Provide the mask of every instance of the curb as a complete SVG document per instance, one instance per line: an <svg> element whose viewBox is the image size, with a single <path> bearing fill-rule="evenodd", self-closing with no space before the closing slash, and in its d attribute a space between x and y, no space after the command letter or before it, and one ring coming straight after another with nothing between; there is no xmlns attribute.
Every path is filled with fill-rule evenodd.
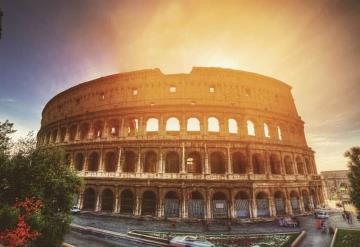
<svg viewBox="0 0 360 247"><path fill-rule="evenodd" d="M293 242L291 245L291 247L296 247L300 245L302 241L305 237L306 236L306 232L304 229L299 235Z"/></svg>

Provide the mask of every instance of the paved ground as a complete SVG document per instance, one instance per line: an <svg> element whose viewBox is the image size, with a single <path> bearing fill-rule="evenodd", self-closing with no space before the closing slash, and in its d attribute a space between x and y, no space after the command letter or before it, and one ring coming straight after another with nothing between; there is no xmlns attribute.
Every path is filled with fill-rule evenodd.
<svg viewBox="0 0 360 247"><path fill-rule="evenodd" d="M149 219L133 219L94 215L79 215L74 217L73 223L84 226L88 226L122 233L126 233L130 230L170 231L176 231L196 233L218 233L222 232L238 234L257 233L267 233L288 232L306 230L307 234L300 247L329 247L333 236L316 229L315 224L315 218L312 216L299 217L300 223L300 228L293 228L279 227L277 222L247 223L239 224L233 224L229 232L226 225L218 224L214 224L210 225L209 231L205 231L201 223L177 223L175 227L168 221L160 221ZM104 239L97 237L71 232L65 238L66 242L80 247L84 246L88 247L95 246L105 247L126 246L138 246L134 243L130 243L122 240ZM354 221L353 225L347 224L343 219L340 213L336 213L328 220L328 224L334 227L343 227L360 228L360 223Z"/></svg>

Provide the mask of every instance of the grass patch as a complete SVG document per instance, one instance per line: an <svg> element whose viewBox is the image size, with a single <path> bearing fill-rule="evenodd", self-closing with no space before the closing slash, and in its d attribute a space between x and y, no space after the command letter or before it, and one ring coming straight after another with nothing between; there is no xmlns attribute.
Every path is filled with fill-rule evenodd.
<svg viewBox="0 0 360 247"><path fill-rule="evenodd" d="M336 237L334 246L337 247L354 247L359 245L360 241L360 231L358 230L354 230L338 229L338 231Z"/></svg>

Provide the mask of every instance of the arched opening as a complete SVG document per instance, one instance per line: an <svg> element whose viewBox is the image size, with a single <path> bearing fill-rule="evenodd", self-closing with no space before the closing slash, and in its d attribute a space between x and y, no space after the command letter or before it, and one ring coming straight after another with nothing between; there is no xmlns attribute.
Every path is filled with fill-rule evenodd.
<svg viewBox="0 0 360 247"><path fill-rule="evenodd" d="M218 218L228 218L228 204L226 195L222 192L216 192L212 197L212 214L213 218L217 219Z"/></svg>
<svg viewBox="0 0 360 247"><path fill-rule="evenodd" d="M151 151L147 151L149 152L146 152L145 157L144 172L147 173L155 173L156 171L157 156L155 152Z"/></svg>
<svg viewBox="0 0 360 247"><path fill-rule="evenodd" d="M274 154L271 154L270 157L270 163L271 173L277 175L281 174L281 163L279 158L278 155Z"/></svg>
<svg viewBox="0 0 360 247"><path fill-rule="evenodd" d="M101 138L103 133L103 122L99 120L95 122L94 125L94 130L93 137L96 138Z"/></svg>
<svg viewBox="0 0 360 247"><path fill-rule="evenodd" d="M159 120L155 118L149 118L146 123L146 132L157 132L159 129Z"/></svg>
<svg viewBox="0 0 360 247"><path fill-rule="evenodd" d="M270 133L268 125L265 123L264 124L264 135L266 138L270 138Z"/></svg>
<svg viewBox="0 0 360 247"><path fill-rule="evenodd" d="M134 206L134 196L131 190L127 189L123 191L122 190L120 197L120 213L123 214L127 214L131 215L133 214Z"/></svg>
<svg viewBox="0 0 360 247"><path fill-rule="evenodd" d="M179 204L180 206L179 198L176 192L174 191L170 191L165 194L164 204L165 208L164 209L165 217L179 217Z"/></svg>
<svg viewBox="0 0 360 247"><path fill-rule="evenodd" d="M116 119L111 119L110 121L109 119L108 125L109 129L107 130L109 130L109 134L111 137L115 137L118 136L119 132L119 121Z"/></svg>
<svg viewBox="0 0 360 247"><path fill-rule="evenodd" d="M123 167L123 172L135 172L136 158L136 156L134 152L130 151L125 151L125 155L124 153L125 159Z"/></svg>
<svg viewBox="0 0 360 247"><path fill-rule="evenodd" d="M80 126L80 140L86 140L88 138L88 134L90 129L90 125L87 123L82 123Z"/></svg>
<svg viewBox="0 0 360 247"><path fill-rule="evenodd" d="M77 153L75 157L75 168L78 172L79 171L83 170L84 166L84 157L82 153Z"/></svg>
<svg viewBox="0 0 360 247"><path fill-rule="evenodd" d="M229 119L228 120L228 132L232 134L237 134L238 132L238 125L236 120L231 118Z"/></svg>
<svg viewBox="0 0 360 247"><path fill-rule="evenodd" d="M116 171L117 163L117 155L113 152L107 152L106 156L105 169L106 172L114 172Z"/></svg>
<svg viewBox="0 0 360 247"><path fill-rule="evenodd" d="M99 156L97 152L92 152L90 155L88 163L88 171L98 171L99 167Z"/></svg>
<svg viewBox="0 0 360 247"><path fill-rule="evenodd" d="M95 210L95 193L94 189L90 188L88 188L84 191L84 195L83 208L85 210Z"/></svg>
<svg viewBox="0 0 360 247"><path fill-rule="evenodd" d="M291 175L295 174L294 173L293 164L291 159L290 156L288 156L288 155L284 157L285 170L286 174Z"/></svg>
<svg viewBox="0 0 360 247"><path fill-rule="evenodd" d="M259 192L256 197L257 211L257 217L265 217L270 216L269 204L269 200L267 194L263 192Z"/></svg>
<svg viewBox="0 0 360 247"><path fill-rule="evenodd" d="M253 169L254 174L265 174L265 169L263 157L258 153L256 153L252 155Z"/></svg>
<svg viewBox="0 0 360 247"><path fill-rule="evenodd" d="M224 155L220 152L213 152L212 154L211 152L210 159L211 173L214 174L224 174L225 172L225 162Z"/></svg>
<svg viewBox="0 0 360 247"><path fill-rule="evenodd" d="M77 125L72 125L69 130L69 141L74 141L76 137L77 129Z"/></svg>
<svg viewBox="0 0 360 247"><path fill-rule="evenodd" d="M233 173L238 174L246 174L247 172L247 163L245 155L240 152L236 152L232 154L232 159Z"/></svg>
<svg viewBox="0 0 360 247"><path fill-rule="evenodd" d="M102 192L101 201L101 211L108 211L112 212L113 211L114 197L112 190L108 189L106 189Z"/></svg>
<svg viewBox="0 0 360 247"><path fill-rule="evenodd" d="M204 200L202 195L201 193L197 191L194 191L190 193L190 197L188 203L188 214L189 218L204 218L205 212L204 208L205 208Z"/></svg>
<svg viewBox="0 0 360 247"><path fill-rule="evenodd" d="M202 168L201 157L200 153L196 152L191 152L187 157L186 161L187 171L189 173L197 174L202 173Z"/></svg>
<svg viewBox="0 0 360 247"><path fill-rule="evenodd" d="M305 175L304 169L304 165L301 158L298 156L296 159L297 170L299 175Z"/></svg>
<svg viewBox="0 0 360 247"><path fill-rule="evenodd" d="M188 119L187 120L187 131L200 131L200 123L199 119L193 117Z"/></svg>
<svg viewBox="0 0 360 247"><path fill-rule="evenodd" d="M306 168L308 174L313 174L313 172L311 164L308 158L305 158L305 162Z"/></svg>
<svg viewBox="0 0 360 247"><path fill-rule="evenodd" d="M255 131L255 127L254 123L250 120L247 120L247 132L249 136L254 136L256 135Z"/></svg>
<svg viewBox="0 0 360 247"><path fill-rule="evenodd" d="M142 198L141 214L144 215L148 215L155 216L156 210L156 196L154 192L150 191L147 191L143 193Z"/></svg>
<svg viewBox="0 0 360 247"><path fill-rule="evenodd" d="M172 118L167 119L166 124L166 131L180 131L180 124L179 120L175 117L170 117Z"/></svg>
<svg viewBox="0 0 360 247"><path fill-rule="evenodd" d="M299 214L300 212L299 197L297 192L293 191L290 194L290 200L293 214Z"/></svg>
<svg viewBox="0 0 360 247"><path fill-rule="evenodd" d="M311 206L309 194L307 190L303 190L302 193L304 208L305 211L308 212L311 210Z"/></svg>
<svg viewBox="0 0 360 247"><path fill-rule="evenodd" d="M66 132L67 131L66 127L62 127L60 130L60 141L62 144L65 140Z"/></svg>
<svg viewBox="0 0 360 247"><path fill-rule="evenodd" d="M250 209L249 211L250 203L250 199L249 195L245 192L243 191L241 191L237 193L235 197L235 206L234 204L235 213L236 217L241 218L249 218L250 216Z"/></svg>
<svg viewBox="0 0 360 247"><path fill-rule="evenodd" d="M279 191L278 191L274 193L275 204L276 214L277 216L284 215L286 214L285 205L285 198L283 192Z"/></svg>
<svg viewBox="0 0 360 247"><path fill-rule="evenodd" d="M220 131L220 127L219 120L217 118L213 117L209 117L208 120L208 132L218 132Z"/></svg>
<svg viewBox="0 0 360 247"><path fill-rule="evenodd" d="M178 153L171 151L172 152L168 152L166 156L165 173L179 173L180 168L178 167L180 166L179 157Z"/></svg>

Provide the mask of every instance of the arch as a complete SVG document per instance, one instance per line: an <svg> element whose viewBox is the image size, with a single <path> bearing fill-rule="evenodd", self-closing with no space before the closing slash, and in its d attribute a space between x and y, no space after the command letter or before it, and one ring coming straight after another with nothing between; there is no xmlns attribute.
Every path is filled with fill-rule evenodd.
<svg viewBox="0 0 360 247"><path fill-rule="evenodd" d="M285 205L285 198L284 193L280 191L276 191L274 194L275 206L276 214L277 216L284 215L286 214Z"/></svg>
<svg viewBox="0 0 360 247"><path fill-rule="evenodd" d="M119 120L117 119L110 119L108 123L108 125L109 135L113 137L118 136L119 132Z"/></svg>
<svg viewBox="0 0 360 247"><path fill-rule="evenodd" d="M296 160L297 170L299 175L305 175L304 166L304 165L301 158L298 156L297 155Z"/></svg>
<svg viewBox="0 0 360 247"><path fill-rule="evenodd" d="M156 118L149 118L146 123L146 132L155 132L159 131L159 120Z"/></svg>
<svg viewBox="0 0 360 247"><path fill-rule="evenodd" d="M293 214L298 214L300 213L299 196L297 192L295 191L291 191L290 194L290 200Z"/></svg>
<svg viewBox="0 0 360 247"><path fill-rule="evenodd" d="M247 172L247 163L246 158L244 154L240 152L234 152L232 155L232 159L233 173L236 174L246 174Z"/></svg>
<svg viewBox="0 0 360 247"><path fill-rule="evenodd" d="M268 125L265 123L264 124L264 135L266 138L270 138L270 133Z"/></svg>
<svg viewBox="0 0 360 247"><path fill-rule="evenodd" d="M82 123L80 126L80 140L84 140L87 139L89 131L90 131L90 127L89 123L85 122L86 123Z"/></svg>
<svg viewBox="0 0 360 247"><path fill-rule="evenodd" d="M99 154L96 152L92 152L90 155L88 163L88 171L98 171L99 167Z"/></svg>
<svg viewBox="0 0 360 247"><path fill-rule="evenodd" d="M86 188L84 192L83 209L86 210L95 210L95 192L93 188Z"/></svg>
<svg viewBox="0 0 360 247"><path fill-rule="evenodd" d="M311 164L308 158L305 158L305 162L306 168L308 174L313 174L313 172Z"/></svg>
<svg viewBox="0 0 360 247"><path fill-rule="evenodd" d="M192 117L187 119L187 131L200 131L200 120L198 118Z"/></svg>
<svg viewBox="0 0 360 247"><path fill-rule="evenodd" d="M285 169L285 173L289 175L293 175L294 174L293 163L291 157L288 155L287 154L284 158Z"/></svg>
<svg viewBox="0 0 360 247"><path fill-rule="evenodd" d="M84 166L84 160L85 162L84 155L81 153L77 153L75 157L75 168L78 172L79 171L83 170Z"/></svg>
<svg viewBox="0 0 360 247"><path fill-rule="evenodd" d="M188 201L188 214L189 218L195 218L200 219L204 218L205 212L205 206L204 199L201 193L197 191L194 191L190 193L190 197Z"/></svg>
<svg viewBox="0 0 360 247"><path fill-rule="evenodd" d="M238 132L238 125L236 120L232 118L231 118L229 119L228 120L228 132L232 134L237 134Z"/></svg>
<svg viewBox="0 0 360 247"><path fill-rule="evenodd" d="M134 199L134 195L132 191L128 189L126 189L122 191L120 197L120 213L123 214L128 214L133 215L134 205L135 200Z"/></svg>
<svg viewBox="0 0 360 247"><path fill-rule="evenodd" d="M220 131L220 127L219 120L215 117L209 117L208 120L208 132L218 132Z"/></svg>
<svg viewBox="0 0 360 247"><path fill-rule="evenodd" d="M105 171L108 172L115 172L117 167L117 154L116 156L115 152L108 152L106 153L105 166Z"/></svg>
<svg viewBox="0 0 360 247"><path fill-rule="evenodd" d="M148 215L155 216L156 210L156 204L157 206L156 199L156 194L152 191L148 191L150 190L146 191L142 194L141 215Z"/></svg>
<svg viewBox="0 0 360 247"><path fill-rule="evenodd" d="M270 216L269 201L267 194L264 192L260 192L256 195L257 213L257 217L265 217Z"/></svg>
<svg viewBox="0 0 360 247"><path fill-rule="evenodd" d="M211 152L210 159L210 165L211 173L214 174L224 174L226 169L225 168L225 160L224 156L222 152L217 151L212 153Z"/></svg>
<svg viewBox="0 0 360 247"><path fill-rule="evenodd" d="M149 173L154 173L156 172L157 162L157 157L156 153L152 151L147 151L145 155L144 172Z"/></svg>
<svg viewBox="0 0 360 247"><path fill-rule="evenodd" d="M213 218L228 218L228 205L227 196L222 192L217 192L213 194L212 199L212 214Z"/></svg>
<svg viewBox="0 0 360 247"><path fill-rule="evenodd" d="M174 191L169 191L165 194L164 201L164 211L165 217L179 217L179 204L180 206L179 198L176 192Z"/></svg>
<svg viewBox="0 0 360 247"><path fill-rule="evenodd" d="M103 190L101 197L101 211L108 211L112 212L113 211L114 201L114 197L113 192L112 190L107 188L108 189Z"/></svg>
<svg viewBox="0 0 360 247"><path fill-rule="evenodd" d="M136 154L132 151L125 151L124 155L125 157L124 159L123 172L135 172L136 160Z"/></svg>
<svg viewBox="0 0 360 247"><path fill-rule="evenodd" d="M247 132L248 136L255 136L256 134L255 127L254 123L250 120L247 120Z"/></svg>
<svg viewBox="0 0 360 247"><path fill-rule="evenodd" d="M179 122L178 118L174 117L171 117L167 119L166 124L166 131L180 131L180 120Z"/></svg>
<svg viewBox="0 0 360 247"><path fill-rule="evenodd" d="M279 140L282 140L282 132L280 126L277 126L277 136Z"/></svg>
<svg viewBox="0 0 360 247"><path fill-rule="evenodd" d="M271 154L270 157L270 163L271 173L277 175L281 174L281 163L278 155L276 154Z"/></svg>
<svg viewBox="0 0 360 247"><path fill-rule="evenodd" d="M256 153L252 155L253 169L254 174L265 174L265 169L264 160L261 154L257 153Z"/></svg>
<svg viewBox="0 0 360 247"><path fill-rule="evenodd" d="M179 173L180 169L180 164L179 157L178 153L174 151L169 151L166 156L165 169L165 173Z"/></svg>
<svg viewBox="0 0 360 247"><path fill-rule="evenodd" d="M194 174L198 173L202 173L202 169L201 156L199 152L193 152L189 153L186 160L187 172L190 173L194 173Z"/></svg>
<svg viewBox="0 0 360 247"><path fill-rule="evenodd" d="M93 136L95 138L100 138L102 137L104 124L103 123L101 120L97 120L94 124L94 128L92 129L94 129Z"/></svg>
<svg viewBox="0 0 360 247"><path fill-rule="evenodd" d="M235 216L238 218L249 218L250 216L250 209L249 211L250 205L250 198L248 194L244 191L240 191L236 194L235 199L235 203L234 207L235 211Z"/></svg>
<svg viewBox="0 0 360 247"><path fill-rule="evenodd" d="M69 141L74 141L76 137L77 129L77 125L72 125L69 130Z"/></svg>

